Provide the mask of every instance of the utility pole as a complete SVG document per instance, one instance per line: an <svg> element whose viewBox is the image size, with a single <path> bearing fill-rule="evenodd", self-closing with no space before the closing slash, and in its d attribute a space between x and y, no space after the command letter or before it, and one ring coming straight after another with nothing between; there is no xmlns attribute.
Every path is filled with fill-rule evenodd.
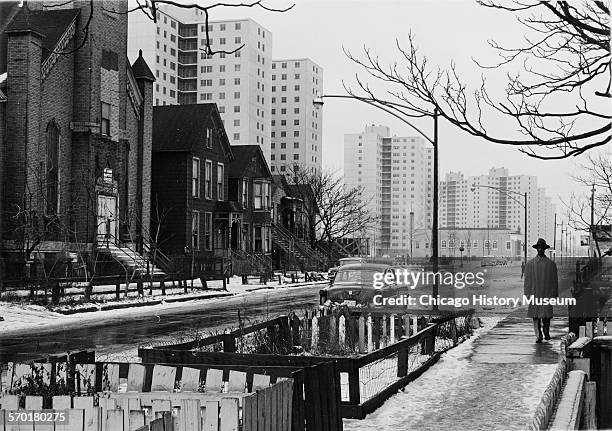
<svg viewBox="0 0 612 431"><path fill-rule="evenodd" d="M561 265L563 265L563 242L564 226L564 222L562 219L561 228L561 242L560 247L561 255L560 262L561 260Z"/></svg>
<svg viewBox="0 0 612 431"><path fill-rule="evenodd" d="M524 225L524 260L525 266L527 263L527 214L528 210L527 201L527 192L525 192L524 195Z"/></svg>
<svg viewBox="0 0 612 431"><path fill-rule="evenodd" d="M438 152L438 112L437 108L434 108L433 117L433 138L432 142L433 148L433 192L432 237L432 249L434 281L432 292L434 298L436 298L439 290L437 273L439 269L439 261L438 218L438 197L439 189ZM433 307L433 311L438 309L437 303Z"/></svg>
<svg viewBox="0 0 612 431"><path fill-rule="evenodd" d="M553 250L554 248L553 261L557 260L556 259L556 231L557 225L556 218L557 220L557 215L555 212L554 219L553 240Z"/></svg>

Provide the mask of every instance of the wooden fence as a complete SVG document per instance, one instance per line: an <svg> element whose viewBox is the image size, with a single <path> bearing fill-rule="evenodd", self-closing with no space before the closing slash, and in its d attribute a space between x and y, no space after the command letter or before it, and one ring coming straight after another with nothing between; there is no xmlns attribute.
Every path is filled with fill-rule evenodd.
<svg viewBox="0 0 612 431"><path fill-rule="evenodd" d="M438 360L441 354L458 343L471 332L470 322L473 309L432 318L429 324L424 317L379 315L359 316L316 316L302 319L297 326L293 318L284 317L274 320L287 319L286 323L278 325L290 333L278 334L274 325L267 328L274 337L290 340L298 345L309 346L308 355L274 354L247 354L233 352L201 351L201 339L199 347L193 350L172 349L172 345L161 348L138 349L144 363L207 364L223 364L234 367L240 366L283 367L311 367L321 363L332 362L336 364L334 381L339 383L341 404L340 409L342 417L361 418L376 409L391 395L417 377ZM335 392L334 388L325 385L312 390ZM335 395L323 394L320 398L331 399ZM336 326L343 319L346 324ZM192 343L181 346L193 347ZM260 324L259 329L266 325Z"/></svg>
<svg viewBox="0 0 612 431"><path fill-rule="evenodd" d="M55 430L129 431L160 430L192 431L207 430L290 430L292 421L293 379L277 379L272 385L270 376L234 370L213 368L111 363L78 364L73 368L76 393L87 393L91 396L77 396L63 395L50 397L10 395L45 388L65 388L70 368L69 364L53 363L40 364L10 364L3 376L3 397L0 401L0 411L21 409L36 410L44 409L65 410L70 417L69 425L56 425ZM44 428L43 424L32 425L8 423L7 415L0 413L0 431L11 430L55 429ZM123 371L127 371L127 377L121 377Z"/></svg>
<svg viewBox="0 0 612 431"><path fill-rule="evenodd" d="M174 344L156 345L154 349L177 350L215 351L247 353L254 349L259 353L288 354L293 352L298 345L311 355L331 354L335 355L366 354L395 343L403 337L410 337L426 327L428 323L451 322L444 327L440 327L439 333L454 343L461 337L470 333L470 320L474 310L465 310L460 312L432 315L428 311L412 312L383 313L376 310L366 310L359 312L350 312L346 309L328 314L307 310L301 318L294 312L287 316L282 316L247 327L221 334ZM254 340L248 337L262 331L264 335Z"/></svg>

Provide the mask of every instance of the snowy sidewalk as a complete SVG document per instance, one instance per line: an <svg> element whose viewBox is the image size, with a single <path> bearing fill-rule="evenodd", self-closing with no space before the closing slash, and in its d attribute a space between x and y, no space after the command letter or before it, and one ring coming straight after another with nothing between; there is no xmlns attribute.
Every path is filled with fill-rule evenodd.
<svg viewBox="0 0 612 431"><path fill-rule="evenodd" d="M556 317L551 324L551 341L535 344L531 319L526 317L526 309L518 309L496 324L489 318L484 318L485 328L479 330L475 337L445 354L438 363L364 420L345 420L345 431L360 430L394 431L420 429L428 430L523 429L530 420L556 368L560 338L566 333L567 321L566 317Z"/></svg>

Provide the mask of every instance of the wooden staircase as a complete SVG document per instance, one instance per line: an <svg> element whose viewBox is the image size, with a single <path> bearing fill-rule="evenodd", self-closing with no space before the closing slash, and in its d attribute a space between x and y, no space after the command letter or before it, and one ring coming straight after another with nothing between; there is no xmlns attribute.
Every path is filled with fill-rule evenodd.
<svg viewBox="0 0 612 431"><path fill-rule="evenodd" d="M313 248L308 244L294 235L287 229L277 224L272 223L272 237L273 243L288 255L294 257L304 265L305 269L316 270L323 270L327 269L328 263L328 259L326 255L320 251Z"/></svg>
<svg viewBox="0 0 612 431"><path fill-rule="evenodd" d="M120 264L131 278L149 276L156 278L162 278L167 274L163 270L152 261L136 251L131 247L126 244L121 245L116 242L106 242L98 246L98 251L106 255Z"/></svg>

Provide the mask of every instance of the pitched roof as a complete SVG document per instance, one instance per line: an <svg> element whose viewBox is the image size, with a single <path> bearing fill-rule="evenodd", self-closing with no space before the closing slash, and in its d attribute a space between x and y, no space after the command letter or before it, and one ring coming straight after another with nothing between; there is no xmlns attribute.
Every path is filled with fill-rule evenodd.
<svg viewBox="0 0 612 431"><path fill-rule="evenodd" d="M141 78L143 79L147 79L151 81L155 81L155 78L152 72L146 62L142 56L142 50L139 50L139 55L135 62L131 66L133 75L137 79Z"/></svg>
<svg viewBox="0 0 612 431"><path fill-rule="evenodd" d="M5 30L6 33L28 31L33 31L41 36L43 49L42 58L42 62L46 59L56 46L61 37L75 19L80 13L80 9L62 9L42 11L30 11L25 5L15 16Z"/></svg>
<svg viewBox="0 0 612 431"><path fill-rule="evenodd" d="M157 106L153 107L153 151L159 152L164 151L192 151L196 144L200 145L206 140L206 128L211 126L221 133L221 141L225 152L229 158L233 158L233 152L228 139L215 103L176 105Z"/></svg>
<svg viewBox="0 0 612 431"><path fill-rule="evenodd" d="M236 145L232 147L234 153L235 159L229 166L229 172L228 170L229 177L238 178L243 177L245 170L249 167L252 162L254 157L258 157L262 166L264 166L267 174L270 178L272 176L262 151L260 145Z"/></svg>

